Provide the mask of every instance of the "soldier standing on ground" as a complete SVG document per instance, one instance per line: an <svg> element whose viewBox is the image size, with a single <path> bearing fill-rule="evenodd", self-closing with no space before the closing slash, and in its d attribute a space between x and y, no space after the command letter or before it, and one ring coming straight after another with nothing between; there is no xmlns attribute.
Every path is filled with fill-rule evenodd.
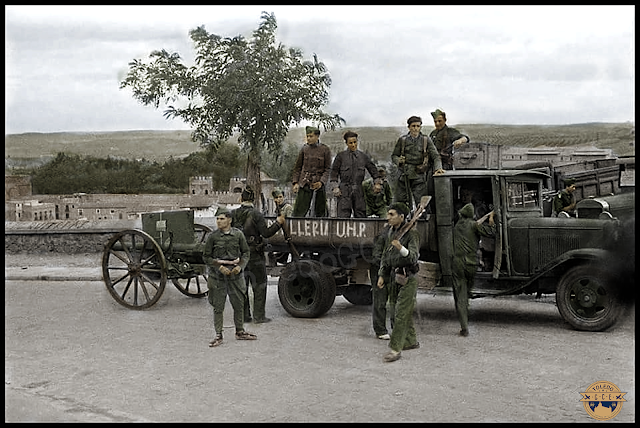
<svg viewBox="0 0 640 428"><path fill-rule="evenodd" d="M378 179L378 170L368 154L358 150L358 134L352 131L346 131L343 136L347 149L337 154L333 162L330 175L330 180L333 185L333 193L337 200L337 217L348 218L352 216L355 218L362 218L366 217L366 207L362 184L367 170L376 182L381 184L381 180ZM338 185L338 178L340 182Z"/></svg>
<svg viewBox="0 0 640 428"><path fill-rule="evenodd" d="M214 328L216 335L209 347L217 347L223 343L223 316L227 295L233 308L233 315L236 340L257 340L257 335L244 331L244 298L246 294L246 286L242 271L246 267L250 257L250 251L246 239L241 231L231 226L231 214L228 209L221 207L216 214L217 229L210 233L206 241L203 253L203 258L208 268L208 301L213 308Z"/></svg>
<svg viewBox="0 0 640 428"><path fill-rule="evenodd" d="M393 330L395 306L390 306L387 313L387 308L389 291L389 287L385 286L381 288L377 287L378 275L382 256L384 251L385 239L388 235L391 227L387 224L382 230L374 239L374 246L372 252L372 260L370 264L370 270L369 274L372 287L372 320L374 332L377 338L383 340L390 340L386 322L388 312L389 316L391 329Z"/></svg>
<svg viewBox="0 0 640 428"><path fill-rule="evenodd" d="M434 175L439 175L444 173L440 156L433 143L429 137L421 133L422 119L417 116L411 116L407 121L409 133L400 137L395 146L391 156L392 162L397 165L400 174L394 193L395 202L401 202L412 208L412 196L416 206L417 206L422 196L429 195L427 185L427 172L429 161L433 162L435 169Z"/></svg>
<svg viewBox="0 0 640 428"><path fill-rule="evenodd" d="M390 186L386 177L386 168L383 166L378 167L379 180L377 182L371 177L366 180L362 183L366 207L366 217L373 217L386 218L387 208L392 202L393 194Z"/></svg>
<svg viewBox="0 0 640 428"><path fill-rule="evenodd" d="M575 184L576 180L572 178L564 179L565 188L556 195L553 199L553 211L552 216L557 218L560 213L566 214L568 216L575 217L575 210L576 202L574 194L576 188Z"/></svg>
<svg viewBox="0 0 640 428"><path fill-rule="evenodd" d="M479 237L484 236L489 237L495 235L496 228L494 220L494 211L489 212L489 225L483 224L483 219L474 220L474 207L472 203L468 203L459 210L459 219L454 228L453 236L454 250L453 264L452 268L454 299L456 311L461 327L459 334L464 337L468 336L468 310L469 300L474 282L478 263L477 256Z"/></svg>
<svg viewBox="0 0 640 428"><path fill-rule="evenodd" d="M241 206L234 210L232 214L233 218L232 226L242 230L250 249L250 258L244 270L244 276L246 291L244 298L244 322L250 322L252 318L249 300L248 287L252 287L254 296L253 319L255 323L265 323L272 320L266 317L265 311L267 291L267 281L265 247L265 239L274 235L285 221L282 213L271 226L267 226L266 221L262 213L255 208L253 202L255 198L255 192L247 185L241 195Z"/></svg>
<svg viewBox="0 0 640 428"><path fill-rule="evenodd" d="M292 178L293 193L297 195L294 204L293 217L304 217L310 209L312 217L326 217L328 214L326 194L326 184L328 180L331 167L331 153L330 148L319 141L320 131L317 127L306 126L306 143L300 151L294 166ZM315 200L314 206L310 205Z"/></svg>
<svg viewBox="0 0 640 428"><path fill-rule="evenodd" d="M389 346L391 351L383 357L385 362L392 362L398 360L401 356L401 351L419 348L420 344L417 340L413 317L417 296L417 281L416 274L419 269L418 263L419 253L419 235L415 228L410 228L399 240L394 237L405 223L410 211L404 203L394 203L388 208L387 219L390 227L386 235L382 235L383 241L383 251L380 267L378 274L377 287L381 289L387 286L390 306L395 306L393 317L394 321Z"/></svg>

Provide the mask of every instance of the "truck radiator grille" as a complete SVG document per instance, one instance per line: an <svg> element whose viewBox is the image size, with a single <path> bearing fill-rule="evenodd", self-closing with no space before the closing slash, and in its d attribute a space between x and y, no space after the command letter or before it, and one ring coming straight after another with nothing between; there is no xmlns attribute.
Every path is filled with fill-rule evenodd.
<svg viewBox="0 0 640 428"><path fill-rule="evenodd" d="M532 268L536 271L549 262L560 255L570 250L580 248L580 240L578 236L572 233L564 233L561 231L557 231L557 233L539 236L536 241L535 251L531 251Z"/></svg>

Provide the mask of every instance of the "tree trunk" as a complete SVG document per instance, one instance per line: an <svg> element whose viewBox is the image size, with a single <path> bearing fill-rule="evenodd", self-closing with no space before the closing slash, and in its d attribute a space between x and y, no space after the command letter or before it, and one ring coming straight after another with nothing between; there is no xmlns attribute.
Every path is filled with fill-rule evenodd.
<svg viewBox="0 0 640 428"><path fill-rule="evenodd" d="M260 211L262 211L262 196L261 198L262 190L261 180L260 163L260 154L255 150L251 150L248 155L247 163L246 182L255 192L254 206Z"/></svg>

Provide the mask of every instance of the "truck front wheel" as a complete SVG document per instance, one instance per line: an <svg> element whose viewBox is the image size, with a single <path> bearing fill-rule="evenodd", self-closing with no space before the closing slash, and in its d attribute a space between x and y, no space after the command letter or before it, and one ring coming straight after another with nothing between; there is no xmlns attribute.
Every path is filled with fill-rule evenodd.
<svg viewBox="0 0 640 428"><path fill-rule="evenodd" d="M559 311L564 320L577 330L586 331L603 331L615 324L622 310L622 306L618 302L617 295L608 275L601 269L591 266L582 265L571 268L561 279L556 291L556 300Z"/></svg>
<svg viewBox="0 0 640 428"><path fill-rule="evenodd" d="M281 305L290 315L300 318L315 318L324 314L330 309L334 302L336 294L336 283L331 273L325 270L320 262L312 260L303 259L293 261L285 266L280 276L278 284L278 295Z"/></svg>

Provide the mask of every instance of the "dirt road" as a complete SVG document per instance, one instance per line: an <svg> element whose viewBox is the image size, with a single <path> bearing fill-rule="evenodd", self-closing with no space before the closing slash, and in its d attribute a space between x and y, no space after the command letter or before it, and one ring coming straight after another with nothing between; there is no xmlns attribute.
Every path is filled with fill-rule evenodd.
<svg viewBox="0 0 640 428"><path fill-rule="evenodd" d="M405 421L456 422L592 422L580 400L580 392L596 381L610 381L626 393L623 408L613 422L635 422L635 311L608 332L590 333L574 331L563 322L550 296L539 300L526 296L472 300L470 312L470 337L463 338L456 335L459 328L451 296L419 294L415 318L421 348L403 352L403 358L393 363L382 362L388 342L375 339L371 326L370 306L354 306L340 296L326 316L316 319L294 319L280 307L275 279L270 281L266 312L272 323L246 326L260 338L252 343L234 340L230 308L225 313L225 343L217 349L206 346L212 338L212 312L206 300L186 297L169 284L160 301L148 311L131 311L115 303L101 282L62 282L10 281L5 283L5 421L175 422L382 422ZM5 255L5 264L53 263L73 267L99 262L99 255L25 257Z"/></svg>

